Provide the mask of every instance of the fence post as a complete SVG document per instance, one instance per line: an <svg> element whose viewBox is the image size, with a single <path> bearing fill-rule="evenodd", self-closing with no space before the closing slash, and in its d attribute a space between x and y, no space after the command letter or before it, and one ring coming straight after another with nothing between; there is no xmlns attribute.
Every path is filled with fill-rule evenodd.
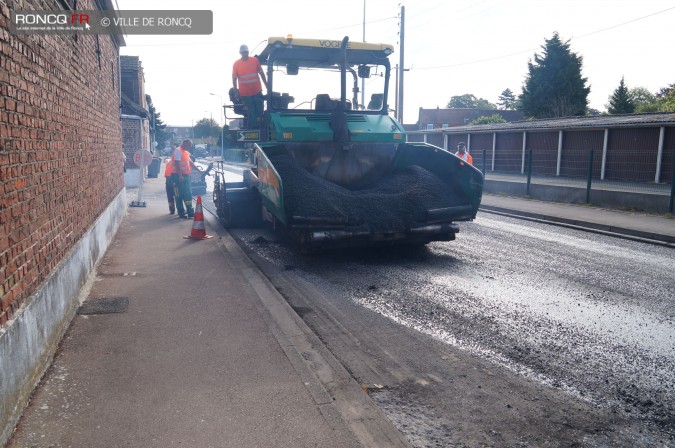
<svg viewBox="0 0 675 448"><path fill-rule="evenodd" d="M593 166L593 149L590 149L589 151L588 174L587 178L586 199L586 203L590 203L590 194L592 182Z"/></svg>
<svg viewBox="0 0 675 448"><path fill-rule="evenodd" d="M673 165L671 173L671 190L669 206L669 214L673 214L674 207L675 187L675 156L673 160Z"/></svg>
<svg viewBox="0 0 675 448"><path fill-rule="evenodd" d="M531 175L532 169L532 150L531 148L527 150L527 180L526 193L528 197L530 194Z"/></svg>
<svg viewBox="0 0 675 448"><path fill-rule="evenodd" d="M482 162L483 174L485 177L486 171L486 151L484 148L482 151Z"/></svg>

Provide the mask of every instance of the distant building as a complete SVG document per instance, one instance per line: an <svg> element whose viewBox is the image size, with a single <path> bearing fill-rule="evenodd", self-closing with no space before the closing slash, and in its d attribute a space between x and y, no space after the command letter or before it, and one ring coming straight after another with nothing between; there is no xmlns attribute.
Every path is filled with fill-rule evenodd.
<svg viewBox="0 0 675 448"><path fill-rule="evenodd" d="M178 139L193 139L193 130L192 126L173 126L167 125L164 131L172 134L172 138L174 141Z"/></svg>
<svg viewBox="0 0 675 448"><path fill-rule="evenodd" d="M511 122L524 120L524 115L519 111L508 110L486 109L454 108L451 109L445 108L428 109L420 108L418 121L416 126L416 130L427 130L469 125L473 121L482 116L500 115L506 122Z"/></svg>
<svg viewBox="0 0 675 448"><path fill-rule="evenodd" d="M200 144L216 145L218 141L218 137L214 137L194 138L193 126L173 126L167 125L164 131L171 134L170 142L173 148L174 147L181 144L184 139L189 139L192 141L193 145Z"/></svg>

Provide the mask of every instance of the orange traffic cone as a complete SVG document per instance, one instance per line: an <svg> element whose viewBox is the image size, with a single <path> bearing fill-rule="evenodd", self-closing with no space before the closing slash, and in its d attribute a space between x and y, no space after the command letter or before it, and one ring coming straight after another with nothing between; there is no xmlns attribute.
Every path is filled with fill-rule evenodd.
<svg viewBox="0 0 675 448"><path fill-rule="evenodd" d="M184 238L189 239L200 239L200 240L212 238L214 236L207 235L205 229L203 212L202 205L201 196L198 196L194 214L194 218L193 223L191 234L187 236L184 236Z"/></svg>

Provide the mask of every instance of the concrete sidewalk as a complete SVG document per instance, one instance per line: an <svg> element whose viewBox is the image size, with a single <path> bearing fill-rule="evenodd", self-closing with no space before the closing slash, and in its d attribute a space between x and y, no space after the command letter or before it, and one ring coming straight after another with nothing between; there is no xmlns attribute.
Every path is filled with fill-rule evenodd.
<svg viewBox="0 0 675 448"><path fill-rule="evenodd" d="M408 446L407 442L249 260L220 225L207 219L207 232L215 238L200 241L183 238L191 233L193 222L168 214L163 177L145 180L143 199L148 207L131 207L85 296L85 301L62 341L58 353L25 412L8 447L170 447L305 447Z"/></svg>
<svg viewBox="0 0 675 448"><path fill-rule="evenodd" d="M523 198L497 195L485 193L482 198L481 211L542 221L640 241L645 241L668 246L675 247L675 219L660 215L623 211L573 204L554 202L549 202Z"/></svg>

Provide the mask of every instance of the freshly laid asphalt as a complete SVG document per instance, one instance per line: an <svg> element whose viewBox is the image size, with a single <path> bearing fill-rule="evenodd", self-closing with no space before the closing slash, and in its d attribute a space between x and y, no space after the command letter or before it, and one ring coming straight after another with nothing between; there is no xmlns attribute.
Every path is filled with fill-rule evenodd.
<svg viewBox="0 0 675 448"><path fill-rule="evenodd" d="M214 238L202 240L185 239L193 232L194 221L168 215L163 178L145 180L142 199L147 207L131 207L92 281L83 288L83 305L65 336L51 366L35 393L7 447L97 446L286 447L410 446L405 439L252 263L218 222L206 212L206 232ZM482 203L483 212L505 214L675 247L675 218L485 194Z"/></svg>

